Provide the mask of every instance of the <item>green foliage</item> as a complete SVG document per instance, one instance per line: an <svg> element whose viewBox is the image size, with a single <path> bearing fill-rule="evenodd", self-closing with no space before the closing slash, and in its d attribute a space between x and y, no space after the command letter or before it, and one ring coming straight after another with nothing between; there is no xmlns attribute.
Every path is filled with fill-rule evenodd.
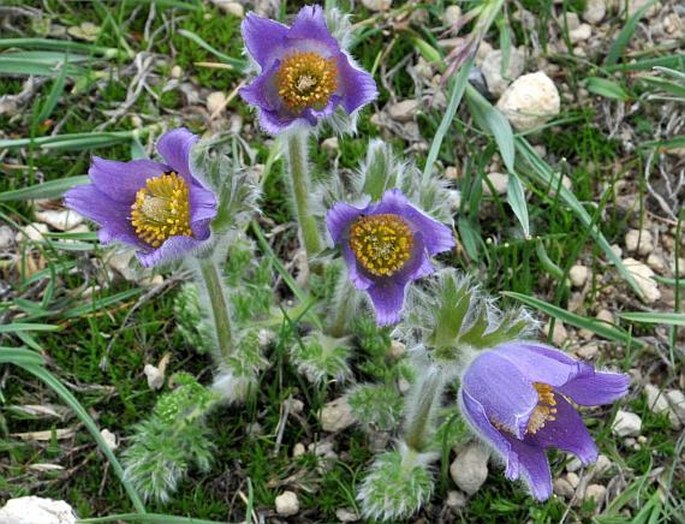
<svg viewBox="0 0 685 524"><path fill-rule="evenodd" d="M178 489L179 482L188 475L190 469L194 467L204 472L208 471L213 461L214 445L210 439L209 430L205 423L205 416L214 404L214 395L207 389L202 386L188 373L178 373L171 377L177 388L160 397L150 418L135 426L130 446L123 453L125 476L146 500L150 499L167 502L172 494Z"/></svg>
<svg viewBox="0 0 685 524"><path fill-rule="evenodd" d="M383 431L390 431L396 428L400 420L403 407L403 400L396 387L392 385L366 383L358 385L347 394L349 404L356 419L363 425Z"/></svg>
<svg viewBox="0 0 685 524"><path fill-rule="evenodd" d="M197 287L193 282L186 282L181 287L174 300L174 315L177 329L183 337L187 344L192 347L199 353L206 353L213 348L211 330L207 324L201 310L198 296Z"/></svg>
<svg viewBox="0 0 685 524"><path fill-rule="evenodd" d="M350 356L349 339L331 337L317 331L297 341L291 348L291 357L300 372L306 376L309 381L315 384L321 384L329 380L343 381L352 373L348 363Z"/></svg>

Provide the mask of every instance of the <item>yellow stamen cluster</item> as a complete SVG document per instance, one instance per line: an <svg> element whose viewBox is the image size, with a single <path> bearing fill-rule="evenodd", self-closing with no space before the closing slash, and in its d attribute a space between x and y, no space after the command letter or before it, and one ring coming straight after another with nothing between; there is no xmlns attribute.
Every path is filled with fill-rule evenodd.
<svg viewBox="0 0 685 524"><path fill-rule="evenodd" d="M389 277L401 270L411 257L413 242L413 233L404 219L396 214L377 214L379 215L363 216L356 220L350 229L349 238L349 245L360 265L371 274L375 276Z"/></svg>
<svg viewBox="0 0 685 524"><path fill-rule="evenodd" d="M173 236L191 236L190 217L189 188L184 179L175 172L171 171L160 176L151 178L146 181L146 186L138 190L134 203L131 207L131 223L139 239L155 248L159 247L164 241Z"/></svg>
<svg viewBox="0 0 685 524"><path fill-rule="evenodd" d="M284 104L290 111L299 112L306 108L322 109L329 101L338 86L338 68L333 58L328 59L314 52L296 52L284 58L276 74L276 84L278 93Z"/></svg>
<svg viewBox="0 0 685 524"><path fill-rule="evenodd" d="M548 421L552 421L556 419L557 408L555 407L557 403L551 386L543 383L534 382L533 385L537 392L539 400L537 405L531 415L525 432L529 434L534 434L545 426Z"/></svg>

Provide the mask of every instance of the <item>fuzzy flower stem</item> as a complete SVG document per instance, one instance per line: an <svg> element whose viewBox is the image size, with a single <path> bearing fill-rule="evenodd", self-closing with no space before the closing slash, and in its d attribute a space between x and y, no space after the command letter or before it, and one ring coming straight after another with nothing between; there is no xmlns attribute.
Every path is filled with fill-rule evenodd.
<svg viewBox="0 0 685 524"><path fill-rule="evenodd" d="M228 296L226 296L225 287L219 269L213 256L206 257L197 259L199 265L202 284L209 300L213 328L215 333L218 351L218 355L222 361L217 364L221 364L226 362L233 352L233 339L229 308Z"/></svg>
<svg viewBox="0 0 685 524"><path fill-rule="evenodd" d="M317 226L317 222L311 211L310 198L312 191L308 162L308 156L307 141L309 133L307 130L298 129L286 134L286 154L289 177L291 182L297 218L302 234L305 250L309 261L322 250L322 242L320 233Z"/></svg>
<svg viewBox="0 0 685 524"><path fill-rule="evenodd" d="M333 313L332 321L327 331L328 334L336 338L340 338L349 333L347 328L349 320L355 317L355 310L357 303L355 299L356 290L346 276L343 274L337 288L334 304L335 311Z"/></svg>
<svg viewBox="0 0 685 524"><path fill-rule="evenodd" d="M426 448L431 432L432 426L431 421L443 390L443 383L442 374L438 368L431 366L417 380L413 387L412 393L409 399L404 434L404 440L409 448L421 452Z"/></svg>

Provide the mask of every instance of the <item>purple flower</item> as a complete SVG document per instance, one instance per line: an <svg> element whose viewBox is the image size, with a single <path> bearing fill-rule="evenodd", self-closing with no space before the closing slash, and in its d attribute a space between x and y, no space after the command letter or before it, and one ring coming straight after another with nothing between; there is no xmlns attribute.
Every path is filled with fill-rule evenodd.
<svg viewBox="0 0 685 524"><path fill-rule="evenodd" d="M149 160L137 160L122 162L93 157L89 171L91 184L76 187L66 192L65 205L101 225L98 235L101 242L106 244L117 241L137 247L139 261L146 267L158 265L177 259L206 245L211 234L210 223L217 213L217 201L215 195L191 175L189 164L190 151L198 139L184 127L165 133L158 142L157 148L166 163Z"/></svg>
<svg viewBox="0 0 685 524"><path fill-rule="evenodd" d="M624 396L628 392L629 380L626 374L595 371L591 365L575 360L559 350L533 342L509 342L478 355L464 373L459 397L462 413L478 435L487 441L506 462L505 476L512 480L522 477L537 500L545 500L551 495L552 489L550 470L545 450L552 447L575 454L584 465L594 462L598 454L597 448L574 405L591 406L610 403Z"/></svg>
<svg viewBox="0 0 685 524"><path fill-rule="evenodd" d="M281 132L297 121L314 125L322 118L330 116L339 104L350 114L377 97L377 88L372 76L356 67L351 59L341 48L339 43L328 30L322 8L318 6L306 6L301 9L291 27L249 13L242 24L242 34L248 52L260 67L260 73L250 85L240 90L241 97L248 103L258 108L260 124L265 131L273 135Z"/></svg>
<svg viewBox="0 0 685 524"><path fill-rule="evenodd" d="M408 283L434 272L429 256L451 249L455 244L451 229L435 220L414 207L397 188L385 192L380 200L361 209L338 201L329 211L326 218L327 226L335 244L340 243L351 281L359 289L367 291L375 307L378 325L386 325L398 322L404 302Z"/></svg>

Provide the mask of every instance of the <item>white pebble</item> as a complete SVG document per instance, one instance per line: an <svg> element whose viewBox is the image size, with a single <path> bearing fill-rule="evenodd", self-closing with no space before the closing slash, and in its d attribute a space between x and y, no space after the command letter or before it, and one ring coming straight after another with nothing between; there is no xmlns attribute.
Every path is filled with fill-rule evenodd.
<svg viewBox="0 0 685 524"><path fill-rule="evenodd" d="M518 131L528 131L543 125L555 116L559 114L561 101L557 88L552 80L544 72L541 71L524 75L515 80L506 90L498 101L497 106L509 120Z"/></svg>
<svg viewBox="0 0 685 524"><path fill-rule="evenodd" d="M586 266L582 265L575 265L570 268L569 277L571 282L574 286L579 288L583 286L586 282L588 278L589 274L589 270Z"/></svg>
<svg viewBox="0 0 685 524"><path fill-rule="evenodd" d="M615 420L612 426L612 432L619 437L623 437L636 436L640 434L642 423L641 419L637 414L622 410L618 410Z"/></svg>
<svg viewBox="0 0 685 524"><path fill-rule="evenodd" d="M450 467L450 475L457 486L463 491L469 495L475 494L485 481L488 474L488 469L487 464L490 453L478 443L472 442L460 451Z"/></svg>
<svg viewBox="0 0 685 524"><path fill-rule="evenodd" d="M286 491L275 498L276 513L282 516L292 516L298 513L300 508L298 497L293 491Z"/></svg>

